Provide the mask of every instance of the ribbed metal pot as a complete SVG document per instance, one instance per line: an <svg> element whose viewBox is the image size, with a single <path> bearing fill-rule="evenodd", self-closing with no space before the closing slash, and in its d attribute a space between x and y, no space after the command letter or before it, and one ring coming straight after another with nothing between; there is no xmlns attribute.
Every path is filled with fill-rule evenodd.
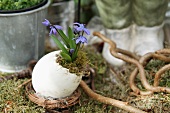
<svg viewBox="0 0 170 113"><path fill-rule="evenodd" d="M27 64L30 60L37 59L39 59L44 53L45 32L45 28L47 28L42 25L42 20L43 22L46 17L47 13L47 9L50 4L50 0L48 0L48 2L44 5L36 9L28 11L23 12L6 14L2 14L0 13L0 59L0 71L5 72L15 72L20 71L26 68Z"/></svg>

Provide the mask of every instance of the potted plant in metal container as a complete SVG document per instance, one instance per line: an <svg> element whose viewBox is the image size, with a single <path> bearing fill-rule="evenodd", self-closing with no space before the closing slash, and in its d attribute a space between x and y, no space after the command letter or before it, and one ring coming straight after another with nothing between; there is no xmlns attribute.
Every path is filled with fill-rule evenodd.
<svg viewBox="0 0 170 113"><path fill-rule="evenodd" d="M26 68L28 62L33 59L38 59L44 55L44 49L45 29L41 23L46 16L47 14L47 9L50 4L50 0L0 0L0 27L1 25L0 34L0 47L1 45L0 52L0 71L5 72L15 72L20 71Z"/></svg>
<svg viewBox="0 0 170 113"><path fill-rule="evenodd" d="M87 43L87 39L83 35L85 32L88 36L90 33L90 31L84 27L84 24L76 23L74 23L74 25L73 29L69 27L68 30L68 36L64 33L61 26L57 25L52 25L47 19L42 23L46 26L49 26L51 30L50 31L50 37L55 41L57 45L61 50L56 51L49 53L40 59L35 66L32 75L32 84L36 94L42 96L46 98L50 97L51 98L59 98L59 99L67 97L71 95L77 88L81 80L82 76L86 73L87 73L87 66L89 62L85 52L82 50L84 43ZM59 34L62 40L62 43L56 36L56 34Z"/></svg>

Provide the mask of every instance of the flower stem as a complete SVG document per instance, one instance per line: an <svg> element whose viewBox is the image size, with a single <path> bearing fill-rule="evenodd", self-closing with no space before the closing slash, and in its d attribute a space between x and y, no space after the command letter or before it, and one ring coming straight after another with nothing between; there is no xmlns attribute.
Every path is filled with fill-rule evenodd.
<svg viewBox="0 0 170 113"><path fill-rule="evenodd" d="M82 44L78 43L72 57L72 61L74 61L76 59L78 51L79 51L80 47L80 45Z"/></svg>

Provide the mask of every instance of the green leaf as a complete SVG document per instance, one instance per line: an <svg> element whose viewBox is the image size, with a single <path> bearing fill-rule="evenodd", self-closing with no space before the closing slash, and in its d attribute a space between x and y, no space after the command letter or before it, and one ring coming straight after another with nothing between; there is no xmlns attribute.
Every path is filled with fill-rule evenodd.
<svg viewBox="0 0 170 113"><path fill-rule="evenodd" d="M57 30L62 39L62 40L67 47L68 48L70 48L69 42L69 38L66 36L62 30Z"/></svg>
<svg viewBox="0 0 170 113"><path fill-rule="evenodd" d="M78 43L74 52L73 53L72 58L73 62L77 57L77 54L79 50L80 46L80 43Z"/></svg>
<svg viewBox="0 0 170 113"><path fill-rule="evenodd" d="M67 61L70 62L72 61L71 57L67 54L63 52L60 53L60 54L62 57L63 58Z"/></svg>
<svg viewBox="0 0 170 113"><path fill-rule="evenodd" d="M74 39L72 38L74 38L74 34L71 28L69 26L68 30L68 34L70 47L71 49L75 49L76 48L76 44Z"/></svg>
<svg viewBox="0 0 170 113"><path fill-rule="evenodd" d="M69 54L69 53L62 43L60 42L58 38L57 39L55 35L50 35L50 36L54 41L57 45L64 53Z"/></svg>

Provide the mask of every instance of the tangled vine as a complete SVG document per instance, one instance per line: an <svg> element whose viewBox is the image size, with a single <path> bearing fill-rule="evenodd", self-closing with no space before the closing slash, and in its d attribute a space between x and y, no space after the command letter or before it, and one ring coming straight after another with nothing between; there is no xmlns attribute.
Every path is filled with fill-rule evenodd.
<svg viewBox="0 0 170 113"><path fill-rule="evenodd" d="M131 63L135 65L136 65L136 67L131 74L130 77L129 82L130 80L130 86L134 93L140 95L149 95L155 92L165 92L170 93L170 88L166 87L162 87L158 86L159 84L159 80L162 74L166 71L170 69L170 64L166 65L159 70L158 71L155 75L154 81L153 85L150 85L147 80L144 70L144 66L145 66L147 62L153 58L155 58L166 62L170 62L170 58L166 56L168 55L166 54L170 54L170 49L165 49L159 50L153 53L148 53L141 57L140 59L128 51L124 51L116 48L116 44L111 40L98 32L96 32L92 33L96 36L97 36L102 39L102 40L110 45L110 52L113 56L126 62ZM142 91L138 88L137 87L135 83L135 79L138 73L140 74L140 79L142 83L142 84L147 91ZM122 53L121 55L117 53Z"/></svg>
<svg viewBox="0 0 170 113"><path fill-rule="evenodd" d="M113 56L126 62L134 64L136 67L130 75L129 79L130 87L135 95L150 95L154 93L155 92L163 92L170 93L170 88L166 87L160 87L159 84L159 79L160 79L162 74L166 71L170 69L170 64L168 64L164 66L160 69L159 69L155 75L154 82L152 85L150 85L146 77L145 73L144 66L146 66L147 62L153 58L161 60L165 62L170 62L170 58L166 55L170 54L170 49L162 49L157 51L153 53L149 53L143 56L139 59L139 57L138 57L132 53L128 51L123 50L118 48L116 48L116 44L111 40L98 32L96 32L92 33L96 36L97 36L102 39L102 40L110 45L110 52L112 55ZM138 74L140 75L140 79L142 84L146 90L147 91L142 91L137 87L135 83L135 79ZM126 110L123 106L122 109ZM122 54L117 54L120 53ZM136 112L138 113L137 110Z"/></svg>

